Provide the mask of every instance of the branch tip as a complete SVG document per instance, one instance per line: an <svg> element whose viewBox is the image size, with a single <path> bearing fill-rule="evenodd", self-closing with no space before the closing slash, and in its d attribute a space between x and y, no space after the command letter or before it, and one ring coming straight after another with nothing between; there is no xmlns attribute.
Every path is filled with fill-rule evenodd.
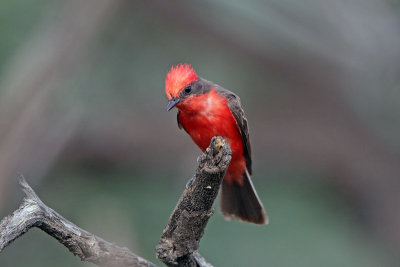
<svg viewBox="0 0 400 267"><path fill-rule="evenodd" d="M30 186L23 175L23 174L20 173L18 176L19 176L19 183L22 188L23 191L28 199L35 200L36 202L43 203L34 191ZM43 204L45 203L42 204L45 206L47 206Z"/></svg>

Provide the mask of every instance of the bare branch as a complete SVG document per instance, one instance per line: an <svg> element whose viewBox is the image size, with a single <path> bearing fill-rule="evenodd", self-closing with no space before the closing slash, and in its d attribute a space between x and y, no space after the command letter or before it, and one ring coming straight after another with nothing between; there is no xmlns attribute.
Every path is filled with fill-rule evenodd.
<svg viewBox="0 0 400 267"><path fill-rule="evenodd" d="M117 246L104 240L99 237L84 230L72 223L44 204L33 190L27 183L22 176L20 182L22 188L26 195L20 207L10 215L4 218L0 223L0 252L13 241L33 227L37 227L56 239L70 250L75 255L79 256L82 261L86 261L94 263L100 266L111 266L116 267L123 266L142 267L147 266L156 267L156 265L134 254L126 248Z"/></svg>
<svg viewBox="0 0 400 267"><path fill-rule="evenodd" d="M157 257L169 266L189 266L212 267L197 251L201 237L209 219L213 214L212 205L218 193L220 185L231 160L231 151L228 143L221 137L214 137L206 151L198 159L199 165L194 176L182 194L164 230L157 248ZM75 255L79 256L82 261L88 261L101 266L129 267L144 266L156 267L156 265L134 254L126 248L116 246L78 227L44 204L22 176L19 182L26 196L19 208L0 222L0 252L16 239L33 227L37 227L56 239Z"/></svg>
<svg viewBox="0 0 400 267"><path fill-rule="evenodd" d="M209 147L198 159L199 165L197 169L196 174L182 194L164 230L157 248L157 257L169 266L211 266L197 252L200 240L204 233L205 228L209 219L213 214L212 205L218 193L220 185L231 160L231 151L229 145L220 137L214 137Z"/></svg>

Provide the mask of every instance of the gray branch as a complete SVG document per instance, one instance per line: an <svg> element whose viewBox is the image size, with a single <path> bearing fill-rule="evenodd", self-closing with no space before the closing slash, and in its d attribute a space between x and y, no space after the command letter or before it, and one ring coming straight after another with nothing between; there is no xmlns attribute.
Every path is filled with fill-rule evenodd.
<svg viewBox="0 0 400 267"><path fill-rule="evenodd" d="M181 196L174 210L171 215L168 223L164 230L159 243L156 249L158 258L169 266L211 266L201 256L197 251L201 237L203 236L205 228L209 219L213 214L212 205L218 193L221 183L231 159L231 151L229 145L220 137L214 137L209 147L198 159L199 165L196 171L195 177L191 180Z"/></svg>
<svg viewBox="0 0 400 267"><path fill-rule="evenodd" d="M212 205L218 193L220 185L231 159L231 151L229 145L220 137L214 137L209 147L198 159L199 165L194 176L180 198L164 230L160 241L157 247L157 257L169 266L189 266L212 267L197 251L201 237L209 219L213 214ZM126 248L117 246L98 237L78 227L44 204L22 176L20 182L22 188L26 195L20 207L10 215L0 221L0 252L16 239L33 227L37 227L56 239L82 260L94 263L99 266L116 267L157 267L156 265L134 254Z"/></svg>
<svg viewBox="0 0 400 267"><path fill-rule="evenodd" d="M117 246L107 241L80 228L63 217L43 203L33 190L27 183L22 176L20 182L22 188L26 195L20 207L10 215L4 218L0 223L0 252L9 244L33 227L37 227L56 239L82 260L94 263L100 266L117 267L121 266L144 267L156 267L156 265L134 254L126 248Z"/></svg>

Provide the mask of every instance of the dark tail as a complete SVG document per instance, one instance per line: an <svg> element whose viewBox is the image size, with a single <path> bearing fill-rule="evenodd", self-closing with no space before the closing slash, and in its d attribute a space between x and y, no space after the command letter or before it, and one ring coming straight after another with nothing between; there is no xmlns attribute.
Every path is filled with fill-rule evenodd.
<svg viewBox="0 0 400 267"><path fill-rule="evenodd" d="M243 185L235 184L229 185L224 179L222 183L221 208L222 212L226 219L236 218L240 220L252 223L259 224L268 224L268 218L262 205L253 186L252 182L248 173L247 169L243 175Z"/></svg>

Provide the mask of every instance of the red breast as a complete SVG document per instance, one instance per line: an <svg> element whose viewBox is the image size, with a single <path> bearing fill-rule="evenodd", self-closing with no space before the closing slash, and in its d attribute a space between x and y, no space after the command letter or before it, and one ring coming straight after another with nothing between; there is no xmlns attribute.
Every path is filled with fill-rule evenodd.
<svg viewBox="0 0 400 267"><path fill-rule="evenodd" d="M227 104L227 99L216 92L214 88L207 93L197 95L193 95L183 100L175 106L179 109L179 121L194 141L203 151L208 147L213 136L222 136L229 142L232 152L232 160L225 176L226 181L231 184L234 182L241 184L243 175L245 171L246 165L245 159L243 155L243 142L236 122Z"/></svg>

